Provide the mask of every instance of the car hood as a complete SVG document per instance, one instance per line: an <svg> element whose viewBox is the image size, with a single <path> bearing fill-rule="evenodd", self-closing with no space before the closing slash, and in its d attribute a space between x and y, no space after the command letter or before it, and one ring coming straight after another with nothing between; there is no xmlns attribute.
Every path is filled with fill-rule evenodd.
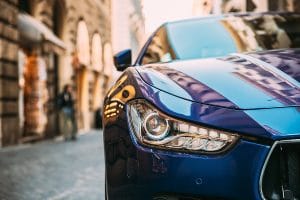
<svg viewBox="0 0 300 200"><path fill-rule="evenodd" d="M300 106L300 56L294 52L273 51L267 53L237 54L222 58L179 61L170 63L152 64L136 68L144 81L148 84L160 90L181 98L199 103L227 108L247 110L256 109L292 107Z"/></svg>

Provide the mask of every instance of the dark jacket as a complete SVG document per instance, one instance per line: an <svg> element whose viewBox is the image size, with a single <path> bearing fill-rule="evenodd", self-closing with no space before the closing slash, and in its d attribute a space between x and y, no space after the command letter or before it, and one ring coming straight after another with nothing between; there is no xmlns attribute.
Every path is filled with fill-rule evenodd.
<svg viewBox="0 0 300 200"><path fill-rule="evenodd" d="M74 109L74 100L71 93L67 92L61 92L63 93L59 94L57 102L57 106L59 109L66 108Z"/></svg>

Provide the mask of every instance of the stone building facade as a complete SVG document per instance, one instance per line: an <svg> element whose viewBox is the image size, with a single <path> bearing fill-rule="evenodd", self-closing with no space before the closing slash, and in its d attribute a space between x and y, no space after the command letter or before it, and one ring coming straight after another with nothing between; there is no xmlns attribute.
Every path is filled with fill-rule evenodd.
<svg viewBox="0 0 300 200"><path fill-rule="evenodd" d="M202 16L210 14L217 14L233 12L250 12L254 11L254 12L277 11L295 11L300 12L300 0L194 0L193 13L196 16Z"/></svg>
<svg viewBox="0 0 300 200"><path fill-rule="evenodd" d="M76 113L79 129L89 130L94 124L94 112L102 106L102 99L109 84L112 71L111 20L111 0L2 0L0 4L0 146L4 146L39 139L56 136L59 132L59 118L55 104L57 96L65 84L71 84L74 88L76 99Z"/></svg>
<svg viewBox="0 0 300 200"><path fill-rule="evenodd" d="M112 0L112 31L113 45L114 53L126 49L131 48L133 53L133 57L135 57L139 51L145 40L145 21L143 13L143 6L141 0L123 0L121 4L118 0Z"/></svg>
<svg viewBox="0 0 300 200"><path fill-rule="evenodd" d="M12 144L17 142L18 140L19 127L15 124L19 124L18 113L18 64L18 42L17 19L17 15L18 11L17 7L18 1L14 0L12 1L0 1L0 6L1 10L0 15L0 78L0 131L1 144ZM17 133L15 134L11 134L9 133Z"/></svg>
<svg viewBox="0 0 300 200"><path fill-rule="evenodd" d="M131 49L132 51L133 62L145 41L145 20L143 12L143 7L142 0L122 0L121 4L119 0L112 0L112 42L113 50L114 54L126 49ZM122 74L114 69L112 75L114 81Z"/></svg>

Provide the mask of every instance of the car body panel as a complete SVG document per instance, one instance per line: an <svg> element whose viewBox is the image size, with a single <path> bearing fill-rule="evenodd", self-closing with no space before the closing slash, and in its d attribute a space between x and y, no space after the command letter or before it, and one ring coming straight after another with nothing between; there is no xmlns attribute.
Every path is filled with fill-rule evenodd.
<svg viewBox="0 0 300 200"><path fill-rule="evenodd" d="M185 99L159 89L145 82L136 68L130 67L123 74L114 86L108 93L104 103L105 108L103 112L104 132L104 142L106 159L107 189L110 199L150 199L158 194L186 195L196 197L206 197L226 199L260 199L259 182L261 170L272 143L261 143L259 139L265 139L269 141L275 140L299 138L300 111L298 107L291 107L245 110L209 105ZM130 100L143 98L164 113L172 117L197 124L220 129L239 134L243 138L230 150L222 155L206 155L182 153L155 149L139 144L128 126L126 111L126 105ZM122 95L126 89L130 93L126 96Z"/></svg>
<svg viewBox="0 0 300 200"><path fill-rule="evenodd" d="M278 69L282 71L291 77L299 82L300 82L300 63L299 58L300 60L300 49L286 49L282 50L278 50L266 51L249 53L247 54L254 57L272 65Z"/></svg>
<svg viewBox="0 0 300 200"><path fill-rule="evenodd" d="M157 89L149 85L145 84L144 88L147 87L144 91L143 97L165 113L176 118L182 119L196 123L204 124L211 127L220 128L228 131L241 133L242 134L273 139L278 139L299 138L300 128L300 111L299 107L292 107L268 109L260 109L246 110L232 109L216 106L207 105L187 100Z"/></svg>
<svg viewBox="0 0 300 200"><path fill-rule="evenodd" d="M180 99L174 99L174 105L167 109L168 96L172 98L175 97L145 84L135 69L129 68L116 84L120 87L115 87L109 93L109 97L105 102L106 108L104 111L104 141L106 158L107 182L107 188L111 199L151 199L155 196L161 194L187 194L197 197L211 197L225 199L260 199L259 186L259 180L262 167L265 159L270 149L270 145L259 144L241 139L234 147L234 148L223 154L217 155L206 155L175 152L149 148L139 143L128 126L126 111L126 103L137 98L146 98L149 102L154 103L161 109L164 108L167 114L179 117L180 111L181 107L192 106L188 108L194 110L202 107L203 111L201 119L206 123L216 124L223 123L214 118L219 115L226 110L230 112L224 114L229 116L233 109L221 108L211 109L205 105ZM135 89L130 91L129 97L125 98L120 95L124 89L134 85ZM231 123L231 126L243 128L246 124L239 124L238 119L237 123ZM196 118L190 110L186 112L187 116L180 116L183 119L189 115L190 118ZM234 120L224 117L223 124L225 125ZM111 115L113 108L116 115ZM242 110L236 110L238 115ZM182 105L183 102L190 103ZM232 190L237 191L232 194ZM164 94L168 95L163 98Z"/></svg>
<svg viewBox="0 0 300 200"><path fill-rule="evenodd" d="M105 142L112 146L107 147L107 151L114 151L114 157L110 157L110 162L106 165L108 173L108 190L111 195L111 199L142 199L149 200L156 196L163 194L167 194L184 195L188 194L192 197L209 197L213 199L217 198L230 200L239 199L251 200L260 198L259 187L259 180L262 166L269 150L269 146L260 145L245 141L241 141L230 152L225 155L216 156L194 155L172 152L167 152L148 148L140 145L132 138L123 139L131 134L124 129L116 125L113 129L107 128L112 134L108 135ZM112 142L110 137L115 134L120 134L122 139ZM125 141L134 141L130 146Z"/></svg>
<svg viewBox="0 0 300 200"><path fill-rule="evenodd" d="M142 67L130 67L123 74L108 93L104 103L105 108L103 114L107 180L107 189L110 199L151 199L155 196L169 194L197 197L206 197L226 199L260 199L259 182L262 167L271 147L272 141L279 140L300 138L300 112L299 107L293 106L259 109L239 109L234 107L216 106L201 103L174 95L178 87L185 93L190 94L177 85L172 86L170 90L165 88L159 89L146 82L142 76ZM172 117L196 124L228 131L240 135L242 139L229 151L220 155L207 155L182 153L156 149L139 144L128 126L126 111L126 104L133 99L144 99L164 113ZM221 95L217 94L208 96L223 100ZM126 89L130 93L126 96L122 95ZM175 81L168 78L164 84ZM228 105L237 106L229 101ZM165 79L157 79L158 82ZM265 143L262 139L269 141Z"/></svg>
<svg viewBox="0 0 300 200"><path fill-rule="evenodd" d="M193 101L210 105L239 109L250 109L297 106L300 106L300 94L299 81L290 76L283 71L277 69L276 66L265 64L269 66L269 68L256 64L246 59L236 56L232 57L219 59L204 59L158 64L152 64L137 68L144 81L158 89L168 92L176 96ZM275 71L276 68L280 73Z"/></svg>

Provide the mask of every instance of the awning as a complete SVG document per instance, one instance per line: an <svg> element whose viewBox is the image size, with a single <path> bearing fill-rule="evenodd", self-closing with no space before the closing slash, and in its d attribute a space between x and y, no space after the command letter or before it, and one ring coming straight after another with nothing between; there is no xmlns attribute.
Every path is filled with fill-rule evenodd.
<svg viewBox="0 0 300 200"><path fill-rule="evenodd" d="M43 45L43 48L49 50L55 51L56 53L60 53L64 51L66 48L66 46L63 41L58 38L48 27L41 22L34 18L29 15L23 14L19 14L18 17L18 26L20 41L20 45L24 47L33 47L37 45Z"/></svg>

